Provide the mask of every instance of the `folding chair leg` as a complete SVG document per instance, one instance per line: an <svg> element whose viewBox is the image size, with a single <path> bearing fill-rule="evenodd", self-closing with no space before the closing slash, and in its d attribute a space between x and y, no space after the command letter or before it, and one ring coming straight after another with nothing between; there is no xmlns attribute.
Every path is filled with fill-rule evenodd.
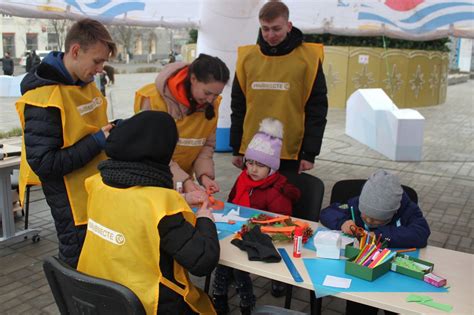
<svg viewBox="0 0 474 315"><path fill-rule="evenodd" d="M24 202L25 214L25 222L24 229L27 230L28 228L29 207L30 197L30 190L31 186L27 185L26 188L26 194Z"/></svg>
<svg viewBox="0 0 474 315"><path fill-rule="evenodd" d="M210 282L211 278L211 274L210 274L206 276L204 289L205 293L209 294Z"/></svg>
<svg viewBox="0 0 474 315"><path fill-rule="evenodd" d="M288 284L286 286L286 292L285 303L284 307L287 309L290 309L291 307L292 292L293 286Z"/></svg>
<svg viewBox="0 0 474 315"><path fill-rule="evenodd" d="M313 291L309 291L310 297L310 314L315 315L319 315L321 314L322 302L322 298L316 298L315 296L315 292Z"/></svg>

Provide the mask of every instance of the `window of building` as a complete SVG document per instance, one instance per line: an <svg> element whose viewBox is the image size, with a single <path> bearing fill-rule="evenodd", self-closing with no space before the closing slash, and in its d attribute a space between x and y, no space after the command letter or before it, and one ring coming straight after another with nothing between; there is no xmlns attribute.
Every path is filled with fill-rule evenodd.
<svg viewBox="0 0 474 315"><path fill-rule="evenodd" d="M9 52L11 57L16 57L15 42L15 33L3 33L2 35L2 39L3 51L5 52Z"/></svg>
<svg viewBox="0 0 474 315"><path fill-rule="evenodd" d="M59 50L59 34L57 33L48 33L48 44L47 49L50 50Z"/></svg>
<svg viewBox="0 0 474 315"><path fill-rule="evenodd" d="M32 50L38 50L38 34L36 33L27 33L26 36L26 49L31 51Z"/></svg>

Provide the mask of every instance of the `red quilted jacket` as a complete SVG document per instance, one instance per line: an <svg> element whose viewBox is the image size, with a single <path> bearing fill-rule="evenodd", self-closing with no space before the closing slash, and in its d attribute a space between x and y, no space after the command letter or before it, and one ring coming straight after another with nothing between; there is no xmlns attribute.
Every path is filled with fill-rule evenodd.
<svg viewBox="0 0 474 315"><path fill-rule="evenodd" d="M277 172L273 180L253 189L250 196L250 206L253 208L280 214L285 215L292 215L293 204L299 199L301 194L299 189L295 186L288 182L286 177ZM233 187L229 195L228 201L230 202L235 198L237 181Z"/></svg>

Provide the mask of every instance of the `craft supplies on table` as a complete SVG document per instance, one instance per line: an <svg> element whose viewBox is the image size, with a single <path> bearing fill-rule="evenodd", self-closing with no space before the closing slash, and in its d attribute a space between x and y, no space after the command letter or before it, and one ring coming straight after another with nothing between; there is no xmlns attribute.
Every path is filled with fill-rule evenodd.
<svg viewBox="0 0 474 315"><path fill-rule="evenodd" d="M370 261L370 259L374 254L375 245L366 245L362 251L350 245L346 245L345 254L348 259L345 263L345 268L344 270L346 274L349 274L368 281L373 281L383 275L389 271L391 265L389 260L384 261L379 259L371 268L365 261ZM387 253L387 249L383 249L378 255L390 255L390 253Z"/></svg>
<svg viewBox="0 0 474 315"><path fill-rule="evenodd" d="M423 280L428 283L437 287L442 287L446 285L447 284L447 280L444 278L439 276L432 273L429 273L424 275Z"/></svg>
<svg viewBox="0 0 474 315"><path fill-rule="evenodd" d="M316 248L317 257L321 258L340 259L341 239L341 234L337 232L331 231L319 231L314 238L314 244Z"/></svg>
<svg viewBox="0 0 474 315"><path fill-rule="evenodd" d="M283 259L295 282L303 282L303 279L296 268L290 257L285 249L286 248L278 248L278 251Z"/></svg>
<svg viewBox="0 0 474 315"><path fill-rule="evenodd" d="M402 254L398 254L391 263L391 270L420 280L424 280L425 274L433 272L434 264L417 258Z"/></svg>

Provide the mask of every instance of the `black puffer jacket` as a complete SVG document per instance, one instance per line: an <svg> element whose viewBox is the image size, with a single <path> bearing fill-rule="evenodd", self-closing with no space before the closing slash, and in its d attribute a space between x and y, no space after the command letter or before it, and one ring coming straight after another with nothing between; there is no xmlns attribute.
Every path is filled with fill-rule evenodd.
<svg viewBox="0 0 474 315"><path fill-rule="evenodd" d="M173 270L174 259L190 273L196 276L204 276L210 274L217 265L220 254L219 242L217 238L217 231L214 222L207 218L198 218L195 227L188 223L181 214L176 214L162 219L159 224L158 229L160 236L160 269L164 276L175 283L176 285L181 286L178 282L174 281ZM160 284L160 289L158 309L158 314L195 314L188 305L184 302L183 298L172 290Z"/></svg>
<svg viewBox="0 0 474 315"><path fill-rule="evenodd" d="M305 121L303 142L299 156L299 160L305 160L310 162L314 162L315 157L319 155L326 124L327 122L326 118L328 109L327 90L322 64L320 62L310 96L305 105ZM243 127L246 111L246 98L240 86L237 76L235 75L232 87L231 111L230 145L233 149L233 154L238 156L243 133ZM267 56L281 56L289 54L303 42L303 33L298 29L293 27L287 38L276 47L271 47L264 40L260 31L257 45L258 44L262 53Z"/></svg>
<svg viewBox="0 0 474 315"><path fill-rule="evenodd" d="M25 119L24 137L27 160L33 171L39 176L47 202L51 209L55 224L59 241L59 258L75 268L76 266L85 236L86 226L75 226L69 200L67 195L63 177L85 165L101 152L102 148L92 135L87 136L72 146L62 149L63 141L62 127L60 111L52 107L42 108L34 106L26 105L24 113ZM38 67L35 72L31 72L26 75L21 84L22 94L42 86L53 85L74 85L56 67L43 62ZM77 84L84 85L81 81Z"/></svg>

